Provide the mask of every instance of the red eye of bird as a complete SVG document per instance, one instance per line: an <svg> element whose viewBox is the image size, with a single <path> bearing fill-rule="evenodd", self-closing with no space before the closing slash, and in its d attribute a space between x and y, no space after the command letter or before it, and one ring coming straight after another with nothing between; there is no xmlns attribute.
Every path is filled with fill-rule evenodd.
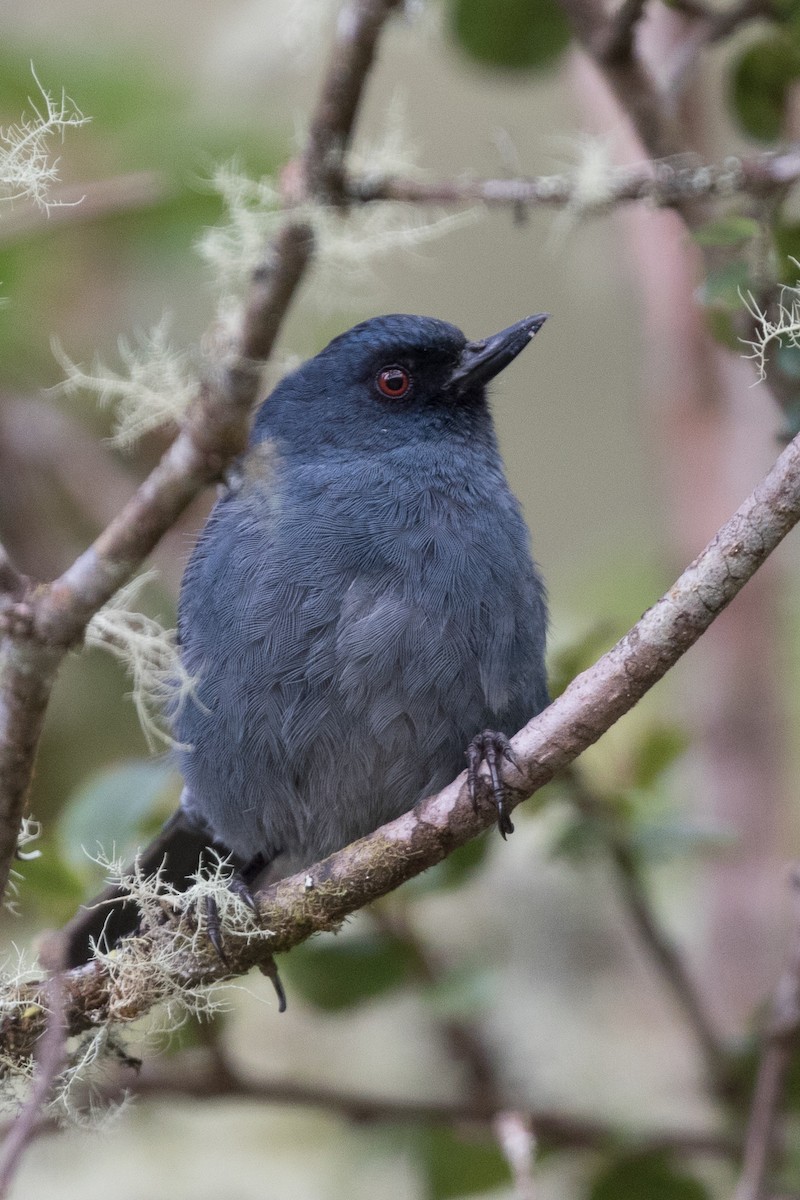
<svg viewBox="0 0 800 1200"><path fill-rule="evenodd" d="M376 381L379 391L386 397L393 399L402 398L408 393L411 387L411 376L405 368L398 366L390 366L383 369L378 373Z"/></svg>

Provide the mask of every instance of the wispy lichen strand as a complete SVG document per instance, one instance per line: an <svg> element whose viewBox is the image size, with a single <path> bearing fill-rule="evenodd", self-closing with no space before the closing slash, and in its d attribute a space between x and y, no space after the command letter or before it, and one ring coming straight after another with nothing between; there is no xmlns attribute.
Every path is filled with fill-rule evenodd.
<svg viewBox="0 0 800 1200"><path fill-rule="evenodd" d="M67 128L81 126L89 120L62 91L59 101L44 88L32 68L33 76L40 93L39 102L29 101L31 112L22 116L16 123L0 128L0 199L8 201L25 197L45 209L51 202L47 200L50 189L59 179L60 158L51 154L52 142L61 138Z"/></svg>
<svg viewBox="0 0 800 1200"><path fill-rule="evenodd" d="M95 614L87 626L85 640L87 645L105 649L120 660L133 677L132 699L144 734L151 751L155 751L159 744L174 745L164 715L166 707L174 710L187 701L200 703L194 693L195 682L181 662L176 643L176 631L166 629L155 619L142 613L130 611L128 607L143 587L155 577L154 571L138 576L118 592L109 604Z"/></svg>
<svg viewBox="0 0 800 1200"><path fill-rule="evenodd" d="M744 356L754 362L760 382L766 378L767 358L771 347L789 346L794 347L800 346L800 283L794 287L781 287L779 303L774 316L770 316L758 303L751 292L742 295L742 299L753 321L754 332L752 339L743 339L743 344L750 348L750 353ZM799 268L800 263L792 260Z"/></svg>
<svg viewBox="0 0 800 1200"><path fill-rule="evenodd" d="M57 1078L45 1114L60 1123L96 1127L118 1116L119 1104L109 1105L104 1093L110 1072L119 1060L130 1061L130 1045L144 1041L151 1051L155 1040L180 1028L190 1016L206 1018L229 1007L232 984L194 980L183 967L215 952L211 949L202 915L212 898L230 943L259 941L268 947L272 933L258 924L250 910L228 886L230 864L220 856L196 872L187 891L180 891L165 882L160 873L146 874L137 863L127 868L119 861L102 856L95 860L106 870L109 883L128 892L140 912L139 933L125 941L125 952L94 946L94 955L112 982L108 1010L98 1015L97 1027L67 1040L64 1066ZM34 1020L41 1010L26 999L26 985L34 972L19 951L0 967L0 1022L11 1013ZM30 1087L36 1059L31 1055L0 1055L0 1109L18 1110ZM154 937L168 915L173 921L171 937ZM129 1028L144 1008L151 1011L146 1027Z"/></svg>
<svg viewBox="0 0 800 1200"><path fill-rule="evenodd" d="M316 256L311 298L326 308L340 303L343 291L362 289L375 281L374 267L377 260L397 249L411 250L476 220L482 209L473 208L457 213L438 213L428 218L404 203L390 202L347 209L313 203L294 205L289 212L281 207L279 192L271 179L251 180L230 166L218 169L213 182L225 201L227 220L207 231L198 243L198 251L213 270L215 280L225 298L239 291L262 259L267 241L287 219L308 225L314 232Z"/></svg>
<svg viewBox="0 0 800 1200"><path fill-rule="evenodd" d="M95 394L101 406L115 405L116 411L114 441L122 447L128 447L149 431L169 423L180 421L197 389L197 381L190 369L188 353L174 349L169 336L170 318L166 313L152 329L138 338L138 344L132 345L124 339L119 340L119 353L126 369L125 373L119 373L105 365L101 359L95 357L91 369L86 371L69 357L57 339L52 342L53 353L65 373L66 379L56 388L69 396L84 391Z"/></svg>

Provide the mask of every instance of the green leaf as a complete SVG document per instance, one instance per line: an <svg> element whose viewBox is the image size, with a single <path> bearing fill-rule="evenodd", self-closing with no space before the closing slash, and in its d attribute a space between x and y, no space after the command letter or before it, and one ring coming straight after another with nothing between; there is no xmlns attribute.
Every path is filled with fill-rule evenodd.
<svg viewBox="0 0 800 1200"><path fill-rule="evenodd" d="M649 863L666 861L678 857L717 854L736 845L735 833L720 826L698 826L669 814L663 817L650 817L636 822L628 834L629 842L637 860Z"/></svg>
<svg viewBox="0 0 800 1200"><path fill-rule="evenodd" d="M665 770L679 757L683 754L687 746L687 739L683 732L674 727L664 726L653 726L641 736L632 750L631 763L632 778L635 785L642 788L651 787Z"/></svg>
<svg viewBox="0 0 800 1200"><path fill-rule="evenodd" d="M698 1179L672 1166L666 1156L661 1154L640 1154L621 1158L603 1168L595 1180L589 1194L590 1200L708 1200L708 1190Z"/></svg>
<svg viewBox="0 0 800 1200"><path fill-rule="evenodd" d="M316 939L298 946L282 960L281 971L287 978L290 989L300 994L308 1002L325 1011L338 1011L364 1002L403 984L410 976L413 959L410 951L401 945L379 937L366 935Z"/></svg>
<svg viewBox="0 0 800 1200"><path fill-rule="evenodd" d="M472 964L448 971L434 983L424 988L423 999L436 1013L440 1018L463 1018L485 1013L492 1005L496 989L497 980L493 971Z"/></svg>
<svg viewBox="0 0 800 1200"><path fill-rule="evenodd" d="M455 40L472 59L485 66L510 70L536 70L550 65L565 50L571 39L571 29L557 0L493 0L492 4L483 0L453 0L451 7L451 26Z"/></svg>
<svg viewBox="0 0 800 1200"><path fill-rule="evenodd" d="M466 883L479 869L485 861L492 843L488 833L472 840L456 850L440 863L422 873L406 885L410 891L425 893L442 889L456 888Z"/></svg>
<svg viewBox="0 0 800 1200"><path fill-rule="evenodd" d="M69 919L84 898L84 884L76 873L59 857L58 850L52 843L41 845L37 843L35 848L40 848L41 852L38 858L16 863L14 869L18 903L21 912L27 913L32 904L46 912L48 922L52 925L61 923Z"/></svg>
<svg viewBox="0 0 800 1200"><path fill-rule="evenodd" d="M422 1166L427 1176L427 1197L431 1200L440 1200L486 1192L503 1187L507 1189L509 1182L509 1170L501 1151L494 1140L487 1136L467 1137L445 1127L432 1127L419 1131L414 1135L415 1158Z"/></svg>
<svg viewBox="0 0 800 1200"><path fill-rule="evenodd" d="M587 859L606 852L608 843L607 822L602 817L585 814L573 810L567 817L561 829L550 844L550 855L554 858L561 858L575 862L581 862Z"/></svg>
<svg viewBox="0 0 800 1200"><path fill-rule="evenodd" d="M735 312L741 311L742 306L741 292L748 290L750 279L748 264L741 260L736 260L709 272L699 290L699 300L701 304Z"/></svg>
<svg viewBox="0 0 800 1200"><path fill-rule="evenodd" d="M742 343L737 332L734 322L734 314L730 311L724 311L718 308L708 307L705 311L705 320L711 334L715 341L728 348L742 354Z"/></svg>
<svg viewBox="0 0 800 1200"><path fill-rule="evenodd" d="M739 215L729 215L708 222L695 230L692 236L697 243L704 246L729 246L741 244L757 236L761 229L760 223L755 219Z"/></svg>
<svg viewBox="0 0 800 1200"><path fill-rule="evenodd" d="M102 848L104 853L130 857L141 843L143 830L148 818L153 816L175 779L175 774L170 765L162 761L130 760L104 770L93 776L73 794L59 822L58 836L66 862L76 869L86 871L88 858Z"/></svg>
<svg viewBox="0 0 800 1200"><path fill-rule="evenodd" d="M740 56L733 68L730 79L730 100L735 114L742 128L753 137L765 141L773 141L783 135L786 105L790 87L800 76L800 50L787 33L781 32L767 37L749 46Z"/></svg>

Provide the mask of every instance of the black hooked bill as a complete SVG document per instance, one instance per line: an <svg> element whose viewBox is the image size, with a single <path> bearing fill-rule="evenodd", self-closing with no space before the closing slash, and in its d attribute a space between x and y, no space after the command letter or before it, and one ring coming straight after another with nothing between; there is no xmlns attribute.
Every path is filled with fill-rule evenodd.
<svg viewBox="0 0 800 1200"><path fill-rule="evenodd" d="M458 364L448 382L449 387L458 392L487 383L508 365L524 348L540 329L550 314L540 313L526 318L494 335L484 339L466 343Z"/></svg>

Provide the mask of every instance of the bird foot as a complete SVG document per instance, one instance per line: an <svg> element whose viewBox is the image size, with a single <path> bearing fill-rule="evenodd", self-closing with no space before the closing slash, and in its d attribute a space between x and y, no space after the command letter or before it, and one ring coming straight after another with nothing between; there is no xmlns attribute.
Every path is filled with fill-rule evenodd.
<svg viewBox="0 0 800 1200"><path fill-rule="evenodd" d="M214 895L207 895L203 900L203 908L207 935L220 961L226 966L230 966L224 947L219 907ZM247 883L242 876L234 872L226 881L227 889L236 896L256 915L258 911L255 899Z"/></svg>
<svg viewBox="0 0 800 1200"><path fill-rule="evenodd" d="M479 796L488 790L497 811L497 822L501 836L505 839L507 835L514 832L514 826L506 809L506 786L501 778L499 764L504 759L519 770L520 764L512 748L509 740L504 734L490 730L484 730L473 738L467 747L466 756L468 761L467 778L468 793L475 813L479 808ZM479 768L484 761L488 767L489 777L488 782L479 774Z"/></svg>
<svg viewBox="0 0 800 1200"><path fill-rule="evenodd" d="M223 965L230 968L231 964L225 951L219 909L217 902L213 895L207 895L203 902L206 930L211 945ZM258 906L245 874L235 871L227 878L227 888L244 903L258 920ZM259 963L259 970L271 981L278 1000L278 1012L284 1012L287 1006L286 995L273 956L270 955ZM252 865L261 869L263 865L259 857ZM246 874L251 874L249 866Z"/></svg>

